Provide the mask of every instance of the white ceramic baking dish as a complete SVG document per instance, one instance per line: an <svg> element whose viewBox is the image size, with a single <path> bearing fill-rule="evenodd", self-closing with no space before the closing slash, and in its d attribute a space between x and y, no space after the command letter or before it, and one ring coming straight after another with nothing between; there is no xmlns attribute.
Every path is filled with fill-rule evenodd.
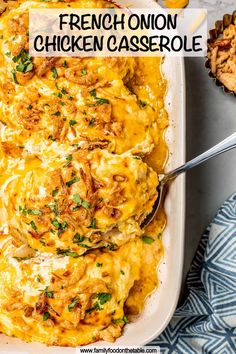
<svg viewBox="0 0 236 354"><path fill-rule="evenodd" d="M135 323L127 325L123 335L116 341L115 345L123 346L142 345L146 344L155 338L165 329L173 314L177 304L181 285L183 260L184 238L185 200L185 181L184 176L180 177L172 184L165 202L165 207L167 215L167 226L164 233L163 240L165 252L163 261L158 270L159 276L159 287L148 300L144 310ZM182 164L185 160L185 76L183 59L179 58L166 58L163 67L164 74L168 82L168 93L166 99L166 106L169 112L170 122L170 126L167 132L166 137L170 152L169 160L166 169L169 170ZM36 343L27 344L16 339L0 335L0 354L75 354L77 349L71 348L49 347ZM130 7L143 8L149 8L158 6L156 2L152 0L132 0L133 5ZM127 0L121 0L116 2L123 6L127 5L131 6L131 1ZM104 346L107 343L101 342L100 345Z"/></svg>

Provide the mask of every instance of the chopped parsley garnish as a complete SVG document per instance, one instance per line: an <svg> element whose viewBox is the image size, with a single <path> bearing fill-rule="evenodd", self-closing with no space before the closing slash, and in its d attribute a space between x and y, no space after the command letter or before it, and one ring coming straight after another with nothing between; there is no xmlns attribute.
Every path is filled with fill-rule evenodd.
<svg viewBox="0 0 236 354"><path fill-rule="evenodd" d="M54 292L53 291L49 291L48 289L48 285L45 289L46 290L41 291L46 295L46 297L50 298L54 298Z"/></svg>
<svg viewBox="0 0 236 354"><path fill-rule="evenodd" d="M30 225L32 228L32 229L36 231L37 230L37 226L35 224L33 220L32 222L31 220Z"/></svg>
<svg viewBox="0 0 236 354"><path fill-rule="evenodd" d="M92 223L86 228L89 228L96 229L96 221L97 223L96 218L92 218L94 219L90 222Z"/></svg>
<svg viewBox="0 0 236 354"><path fill-rule="evenodd" d="M125 315L123 318L123 320L126 324L129 323L128 319Z"/></svg>
<svg viewBox="0 0 236 354"><path fill-rule="evenodd" d="M114 319L111 321L115 324L120 324L124 323L127 324L129 322L127 317L125 316L122 318L118 319Z"/></svg>
<svg viewBox="0 0 236 354"><path fill-rule="evenodd" d="M58 248L57 251L57 255L69 256L73 258L77 258L80 256L75 252L74 252L69 249L62 249Z"/></svg>
<svg viewBox="0 0 236 354"><path fill-rule="evenodd" d="M97 96L96 89L94 89L89 92L89 93L92 97L96 98Z"/></svg>
<svg viewBox="0 0 236 354"><path fill-rule="evenodd" d="M45 312L43 316L43 321L48 321L46 320L50 319L50 315L49 312Z"/></svg>
<svg viewBox="0 0 236 354"><path fill-rule="evenodd" d="M160 240L162 236L162 233L160 233L157 235L157 239Z"/></svg>
<svg viewBox="0 0 236 354"><path fill-rule="evenodd" d="M102 310L102 309L99 304L100 303L96 302L95 303L92 308L86 310L86 313L90 314L94 311L97 311Z"/></svg>
<svg viewBox="0 0 236 354"><path fill-rule="evenodd" d="M96 265L96 267L102 267L103 265L103 263L101 263L97 262Z"/></svg>
<svg viewBox="0 0 236 354"><path fill-rule="evenodd" d="M125 275L125 272L122 270L119 272L123 275Z"/></svg>
<svg viewBox="0 0 236 354"><path fill-rule="evenodd" d="M53 219L55 220L51 220L53 221L51 222L53 226L57 228L58 229L59 229L61 224L59 223L57 219Z"/></svg>
<svg viewBox="0 0 236 354"><path fill-rule="evenodd" d="M62 94L64 94L64 95L69 93L67 91L64 87L61 89Z"/></svg>
<svg viewBox="0 0 236 354"><path fill-rule="evenodd" d="M29 53L28 53L23 49L19 55L13 57L12 59L14 63L17 63L16 67L16 71L23 73L25 73L29 72L33 70L33 65L32 58Z"/></svg>
<svg viewBox="0 0 236 354"><path fill-rule="evenodd" d="M90 207L90 203L88 201L82 200L79 194L74 194L73 196L73 200L77 205L77 207L80 207L81 206L87 209L91 208Z"/></svg>
<svg viewBox="0 0 236 354"><path fill-rule="evenodd" d="M50 298L54 298L54 293L51 291L47 291L46 294L47 297Z"/></svg>
<svg viewBox="0 0 236 354"><path fill-rule="evenodd" d="M144 242L147 244L152 244L154 241L154 239L148 236L142 236L143 243Z"/></svg>
<svg viewBox="0 0 236 354"><path fill-rule="evenodd" d="M29 110L31 110L33 107L31 104L26 108Z"/></svg>
<svg viewBox="0 0 236 354"><path fill-rule="evenodd" d="M68 306L68 311L71 312L78 304L79 300L75 298Z"/></svg>
<svg viewBox="0 0 236 354"><path fill-rule="evenodd" d="M94 310L98 310L97 311L104 309L100 306L106 304L107 302L111 300L111 294L107 293L97 293L94 297L94 299L98 299L97 300L94 304L90 309L86 310L86 313L91 314Z"/></svg>
<svg viewBox="0 0 236 354"><path fill-rule="evenodd" d="M54 67L51 68L52 76L54 79L57 79L58 77L57 69Z"/></svg>
<svg viewBox="0 0 236 354"><path fill-rule="evenodd" d="M41 239L40 242L43 246L46 246L46 242L45 239Z"/></svg>
<svg viewBox="0 0 236 354"><path fill-rule="evenodd" d="M51 115L56 116L58 117L61 116L61 112L59 111L57 111Z"/></svg>
<svg viewBox="0 0 236 354"><path fill-rule="evenodd" d="M66 230L68 226L68 225L66 221L63 221L62 223L57 220L58 219L53 219L51 222L54 227L59 230Z"/></svg>
<svg viewBox="0 0 236 354"><path fill-rule="evenodd" d="M111 297L111 294L107 293L100 293L96 294L95 298L97 298L101 306L102 305L103 305L109 301L110 301Z"/></svg>
<svg viewBox="0 0 236 354"><path fill-rule="evenodd" d="M12 70L13 81L17 84L19 84L18 79L17 81L16 70Z"/></svg>
<svg viewBox="0 0 236 354"><path fill-rule="evenodd" d="M57 93L53 93L53 95L59 98L62 98L62 93L58 92L59 93L55 92Z"/></svg>
<svg viewBox="0 0 236 354"><path fill-rule="evenodd" d="M96 106L104 104L109 104L110 102L109 100L105 98L101 98L97 97L96 89L94 89L89 92L89 93L96 101L96 103L94 104L88 104L88 106Z"/></svg>
<svg viewBox="0 0 236 354"><path fill-rule="evenodd" d="M87 75L87 73L86 69L82 69L82 71L81 72L83 76Z"/></svg>
<svg viewBox="0 0 236 354"><path fill-rule="evenodd" d="M42 279L40 275L37 275L37 279L36 277L37 282L41 282Z"/></svg>
<svg viewBox="0 0 236 354"><path fill-rule="evenodd" d="M66 60L65 60L62 65L62 67L67 68L68 68L68 65Z"/></svg>
<svg viewBox="0 0 236 354"><path fill-rule="evenodd" d="M70 126L73 126L78 123L77 122L76 120L70 120L69 122Z"/></svg>
<svg viewBox="0 0 236 354"><path fill-rule="evenodd" d="M66 158L67 161L72 161L73 158L72 155L68 155Z"/></svg>
<svg viewBox="0 0 236 354"><path fill-rule="evenodd" d="M16 70L19 72L26 73L32 71L33 67L33 64L31 63L26 64L28 65L24 64L19 64L16 66Z"/></svg>
<svg viewBox="0 0 236 354"><path fill-rule="evenodd" d="M93 117L89 123L89 127L93 127L94 123L95 123L95 119Z"/></svg>
<svg viewBox="0 0 236 354"><path fill-rule="evenodd" d="M19 205L19 210L25 217L27 214L27 209L25 206L24 208L20 206Z"/></svg>
<svg viewBox="0 0 236 354"><path fill-rule="evenodd" d="M147 105L148 104L144 101L140 100L138 100L139 107L141 108L145 108Z"/></svg>
<svg viewBox="0 0 236 354"><path fill-rule="evenodd" d="M58 215L59 214L58 205L58 201L57 203L56 199L54 203L51 203L47 205L46 206L50 208L54 213L54 214Z"/></svg>
<svg viewBox="0 0 236 354"><path fill-rule="evenodd" d="M104 98L95 98L97 99L96 104L96 106L104 104L109 104L109 100Z"/></svg>
<svg viewBox="0 0 236 354"><path fill-rule="evenodd" d="M29 215L37 215L41 216L42 215L42 211L40 210L36 210L28 209L28 211L27 211Z"/></svg>
<svg viewBox="0 0 236 354"><path fill-rule="evenodd" d="M19 209L19 210L25 217L28 213L28 215L36 215L40 216L42 215L42 211L41 210L31 209L27 209L25 206L24 208L20 206Z"/></svg>
<svg viewBox="0 0 236 354"><path fill-rule="evenodd" d="M110 243L107 247L110 251L114 251L118 249L118 246L116 244L112 243Z"/></svg>
<svg viewBox="0 0 236 354"><path fill-rule="evenodd" d="M77 233L76 233L73 238L73 242L77 244L78 243L80 243L84 241L85 237L81 235L80 235Z"/></svg>
<svg viewBox="0 0 236 354"><path fill-rule="evenodd" d="M79 246L84 248L89 249L92 247L87 245L88 244L80 243Z"/></svg>
<svg viewBox="0 0 236 354"><path fill-rule="evenodd" d="M54 197L58 194L59 190L57 189L56 189L52 191L52 196Z"/></svg>
<svg viewBox="0 0 236 354"><path fill-rule="evenodd" d="M80 180L79 179L76 175L74 178L67 182L66 183L67 187L69 187Z"/></svg>

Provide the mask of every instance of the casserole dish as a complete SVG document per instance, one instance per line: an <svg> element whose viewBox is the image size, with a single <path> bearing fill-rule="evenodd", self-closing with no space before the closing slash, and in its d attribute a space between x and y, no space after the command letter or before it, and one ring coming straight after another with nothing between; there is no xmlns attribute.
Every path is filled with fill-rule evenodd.
<svg viewBox="0 0 236 354"><path fill-rule="evenodd" d="M172 185L166 201L166 208L168 223L163 240L165 251L164 259L159 269L159 274L160 284L158 289L148 300L144 311L135 322L129 325L120 339L116 341L115 345L141 345L145 344L157 336L164 329L173 313L177 302L180 287L183 253L184 196L184 179L182 178ZM183 62L179 59L171 59L167 58L164 65L165 74L168 81L168 92L166 106L169 110L170 118L170 127L167 133L167 139L170 152L170 158L167 168L169 169L181 164L184 160L184 88L184 83ZM0 336L0 347L4 352L17 353L74 353L76 349L71 349L47 347L37 344L24 344L17 340ZM136 1L134 7L144 7L143 1ZM153 2L145 3L145 7L156 6ZM124 6L129 3L122 1L119 5ZM139 338L138 343L135 338ZM104 342L100 344L104 347Z"/></svg>

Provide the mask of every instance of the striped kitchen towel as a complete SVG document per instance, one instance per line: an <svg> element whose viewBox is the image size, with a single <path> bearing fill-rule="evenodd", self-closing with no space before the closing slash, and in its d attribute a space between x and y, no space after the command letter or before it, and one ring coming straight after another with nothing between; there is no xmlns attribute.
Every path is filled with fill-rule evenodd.
<svg viewBox="0 0 236 354"><path fill-rule="evenodd" d="M187 278L187 284L188 294L183 305L177 309L169 325L162 335L154 340L150 345L156 345L161 347L161 353L169 354L173 353L190 354L236 354L236 193L227 200L219 210L211 225L207 228L202 238L191 268Z"/></svg>

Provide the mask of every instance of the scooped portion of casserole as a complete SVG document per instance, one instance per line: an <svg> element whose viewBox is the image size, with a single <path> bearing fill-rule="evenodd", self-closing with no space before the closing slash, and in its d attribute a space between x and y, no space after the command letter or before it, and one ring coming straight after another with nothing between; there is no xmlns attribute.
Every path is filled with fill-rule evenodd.
<svg viewBox="0 0 236 354"><path fill-rule="evenodd" d="M79 150L70 155L52 161L42 162L36 157L34 162L30 156L19 163L22 169L5 180L0 189L2 200L2 215L0 215L0 224L5 226L7 230L13 237L24 240L33 248L45 252L54 252L67 249L82 254L90 249L101 247L110 247L114 249L133 238L141 235L140 225L147 214L151 212L153 204L157 196L156 186L158 182L156 173L140 159L129 154L117 155L112 154L105 150L96 149L91 151Z"/></svg>
<svg viewBox="0 0 236 354"><path fill-rule="evenodd" d="M84 345L101 339L113 341L122 334L123 326L142 311L146 298L158 286L157 267L163 255L161 235L166 223L164 211L160 210L156 219L145 229L141 229L140 224L150 212L157 197L158 173L162 173L168 155L164 135L169 120L164 103L166 83L161 70L162 58L33 58L28 53L29 8L98 8L115 6L111 0L21 1L0 1L0 271L0 332L29 342L36 341L49 345L70 346Z"/></svg>

